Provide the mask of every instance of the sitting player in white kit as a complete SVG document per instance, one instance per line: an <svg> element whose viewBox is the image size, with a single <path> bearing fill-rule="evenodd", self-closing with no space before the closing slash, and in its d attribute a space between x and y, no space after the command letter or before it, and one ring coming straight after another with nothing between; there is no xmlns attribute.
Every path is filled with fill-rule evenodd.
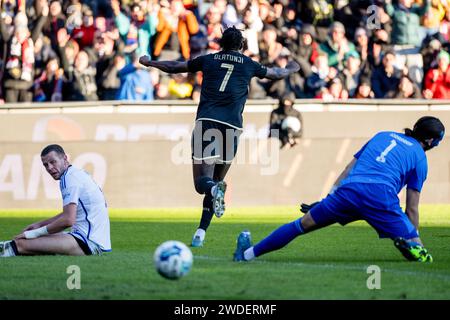
<svg viewBox="0 0 450 320"><path fill-rule="evenodd" d="M105 252L111 251L110 226L107 205L102 191L89 174L83 170L76 168L69 163L67 156L61 146L54 144L48 146L42 150L41 155L42 162L46 170L55 180L59 180L63 203L63 212L49 219L35 223L27 227L12 240L0 242L0 257L8 257L20 255L99 255ZM64 230L71 227L70 233Z"/></svg>

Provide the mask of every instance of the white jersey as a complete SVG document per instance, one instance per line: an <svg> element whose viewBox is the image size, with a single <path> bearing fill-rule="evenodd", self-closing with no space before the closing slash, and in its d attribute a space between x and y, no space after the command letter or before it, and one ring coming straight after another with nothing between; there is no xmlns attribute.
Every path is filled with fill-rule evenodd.
<svg viewBox="0 0 450 320"><path fill-rule="evenodd" d="M76 223L72 226L72 233L88 238L83 240L91 241L99 245L103 251L111 251L110 230L110 224L107 206L102 190L100 188L86 171L77 168L70 166L62 175L60 179L60 188L63 200L63 206L73 203L77 205Z"/></svg>

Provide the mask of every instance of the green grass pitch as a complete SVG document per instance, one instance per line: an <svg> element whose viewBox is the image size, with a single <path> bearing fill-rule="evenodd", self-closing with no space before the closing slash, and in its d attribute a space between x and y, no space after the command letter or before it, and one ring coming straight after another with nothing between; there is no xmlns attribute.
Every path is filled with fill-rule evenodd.
<svg viewBox="0 0 450 320"><path fill-rule="evenodd" d="M343 227L337 225L302 236L281 250L261 257L249 263L236 263L231 261L237 234L245 228L251 229L253 241L258 241L278 226L299 217L296 207L248 208L230 208L221 219L214 218L207 235L205 247L193 249L194 259L193 270L185 277L176 281L167 280L158 275L154 269L152 258L155 248L165 240L179 240L189 244L201 213L196 209L110 210L113 251L100 257L73 257L59 256L37 257L21 257L0 259L0 299L247 299L450 299L450 205L426 205L421 207L421 237L434 258L432 265L405 261L389 240L379 240L375 232L364 222L359 222ZM18 211L0 211L0 240L6 240L16 234L26 225L57 213L56 211ZM69 265L78 265L81 271L81 290L68 290L66 283L69 276L66 272ZM378 265L381 269L381 289L369 290L366 285L369 275L366 268L371 265Z"/></svg>

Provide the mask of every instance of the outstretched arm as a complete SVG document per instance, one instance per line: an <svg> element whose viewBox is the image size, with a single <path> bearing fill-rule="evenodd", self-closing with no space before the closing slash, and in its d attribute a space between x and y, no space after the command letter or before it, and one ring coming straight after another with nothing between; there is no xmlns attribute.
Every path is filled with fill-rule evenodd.
<svg viewBox="0 0 450 320"><path fill-rule="evenodd" d="M342 180L344 180L349 174L352 169L356 163L357 159L355 158L352 159L352 160L346 167L339 176L332 187L330 193L333 193L339 186Z"/></svg>
<svg viewBox="0 0 450 320"><path fill-rule="evenodd" d="M168 73L181 73L188 72L188 66L187 62L173 61L153 61L147 56L143 56L139 58L139 63L147 67L154 67L161 70L162 71Z"/></svg>
<svg viewBox="0 0 450 320"><path fill-rule="evenodd" d="M406 201L406 213L409 219L416 228L418 231L419 227L419 212L418 208L419 204L420 194L417 190L407 188Z"/></svg>
<svg viewBox="0 0 450 320"><path fill-rule="evenodd" d="M290 61L286 66L286 68L272 67L267 69L267 73L265 76L265 78L273 80L279 80L285 78L294 73L298 72L300 69L300 67L298 63L294 61Z"/></svg>

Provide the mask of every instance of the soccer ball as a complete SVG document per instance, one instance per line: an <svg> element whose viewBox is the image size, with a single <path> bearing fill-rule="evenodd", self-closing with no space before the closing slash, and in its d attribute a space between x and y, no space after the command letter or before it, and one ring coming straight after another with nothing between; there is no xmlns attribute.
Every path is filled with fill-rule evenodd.
<svg viewBox="0 0 450 320"><path fill-rule="evenodd" d="M154 262L157 272L162 276L168 279L172 279L173 280L178 279L186 275L190 270L192 266L193 262L193 256L191 250L183 243L179 241L174 240L170 240L163 243L157 248L154 254Z"/></svg>
<svg viewBox="0 0 450 320"><path fill-rule="evenodd" d="M301 128L301 123L299 119L295 117L291 116L287 116L282 122L281 126L282 130L286 130L290 129L294 132L299 132Z"/></svg>

